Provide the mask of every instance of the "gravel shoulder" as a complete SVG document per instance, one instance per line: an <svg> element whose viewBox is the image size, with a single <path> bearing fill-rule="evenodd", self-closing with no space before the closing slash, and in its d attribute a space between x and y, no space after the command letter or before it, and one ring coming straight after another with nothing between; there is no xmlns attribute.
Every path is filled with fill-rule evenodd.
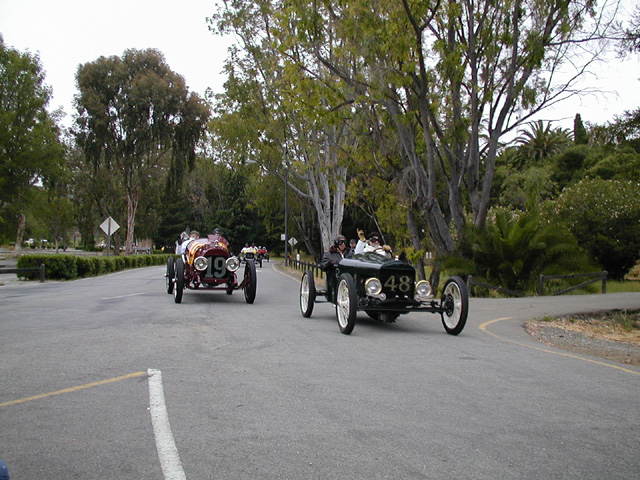
<svg viewBox="0 0 640 480"><path fill-rule="evenodd" d="M525 323L525 328L528 333L544 344L570 352L598 357L626 365L640 366L640 310L630 311L617 311L599 312L553 318L533 319Z"/></svg>

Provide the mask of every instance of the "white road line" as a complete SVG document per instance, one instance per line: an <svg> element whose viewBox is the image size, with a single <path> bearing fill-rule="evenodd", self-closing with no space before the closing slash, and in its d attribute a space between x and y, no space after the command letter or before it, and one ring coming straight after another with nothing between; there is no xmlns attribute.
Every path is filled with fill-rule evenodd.
<svg viewBox="0 0 640 480"><path fill-rule="evenodd" d="M160 370L152 369L148 369L149 381L149 388L150 410L155 437L157 450L161 466L165 480L186 480L177 449L171 430L167 413L162 383L162 375Z"/></svg>
<svg viewBox="0 0 640 480"><path fill-rule="evenodd" d="M109 297L105 297L101 298L101 300L105 300L122 298L136 296L145 295L145 293L136 293L132 294L129 294L117 296Z"/></svg>

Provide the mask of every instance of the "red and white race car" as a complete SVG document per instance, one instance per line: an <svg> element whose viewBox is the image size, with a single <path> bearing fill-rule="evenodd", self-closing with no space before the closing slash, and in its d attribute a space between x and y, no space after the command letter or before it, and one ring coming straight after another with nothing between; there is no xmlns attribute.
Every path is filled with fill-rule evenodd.
<svg viewBox="0 0 640 480"><path fill-rule="evenodd" d="M175 303L181 303L184 289L194 289L225 290L228 295L232 294L234 290L242 289L247 303L252 304L255 299L257 287L257 279L255 263L251 260L246 262L243 275L239 282L237 272L240 267L240 260L231 254L228 242L217 229L213 233L204 238L191 238L183 234L182 243L176 242L178 257L168 257L165 277L167 294L173 293Z"/></svg>

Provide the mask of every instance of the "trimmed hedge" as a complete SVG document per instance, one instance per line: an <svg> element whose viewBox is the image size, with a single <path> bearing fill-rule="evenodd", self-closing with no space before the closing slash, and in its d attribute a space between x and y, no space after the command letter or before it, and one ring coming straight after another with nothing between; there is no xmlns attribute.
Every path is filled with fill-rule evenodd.
<svg viewBox="0 0 640 480"><path fill-rule="evenodd" d="M78 256L62 254L27 254L19 257L16 268L30 268L39 267L41 263L45 265L45 279L52 280L69 280L106 274L127 269L166 264L169 254L155 255L104 256ZM39 280L39 273L24 273L17 276L30 280Z"/></svg>

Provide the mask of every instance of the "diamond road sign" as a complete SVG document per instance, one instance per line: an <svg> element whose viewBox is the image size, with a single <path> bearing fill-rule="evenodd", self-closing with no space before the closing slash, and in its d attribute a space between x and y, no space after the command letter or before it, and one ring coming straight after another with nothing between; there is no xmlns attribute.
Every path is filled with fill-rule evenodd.
<svg viewBox="0 0 640 480"><path fill-rule="evenodd" d="M107 235L111 235L117 231L120 227L110 216L100 225L101 230Z"/></svg>

